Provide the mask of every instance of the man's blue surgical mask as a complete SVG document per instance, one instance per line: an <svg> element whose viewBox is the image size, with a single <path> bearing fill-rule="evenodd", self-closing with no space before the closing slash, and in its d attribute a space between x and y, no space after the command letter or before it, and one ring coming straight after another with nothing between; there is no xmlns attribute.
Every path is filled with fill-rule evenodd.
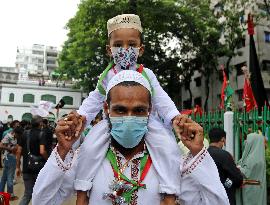
<svg viewBox="0 0 270 205"><path fill-rule="evenodd" d="M125 117L110 117L111 126L112 126L111 130L111 134L114 139L122 146L126 148L133 148L138 145L148 130L147 127L148 121L148 117L127 116L123 116Z"/></svg>

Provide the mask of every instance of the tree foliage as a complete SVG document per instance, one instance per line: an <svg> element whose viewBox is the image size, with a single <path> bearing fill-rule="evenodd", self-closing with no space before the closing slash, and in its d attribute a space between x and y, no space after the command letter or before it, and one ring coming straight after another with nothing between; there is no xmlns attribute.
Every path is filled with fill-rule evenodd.
<svg viewBox="0 0 270 205"><path fill-rule="evenodd" d="M106 23L108 19L120 14L127 13L135 13L139 15L142 21L143 29L144 42L146 49L144 55L139 59L139 63L143 63L147 67L153 70L157 76L161 84L176 103L179 102L179 90L182 84L186 82L190 82L195 70L201 72L206 78L206 92L209 96L209 76L217 70L218 57L223 55L234 56L236 40L242 31L235 25L243 11L233 10L234 11L224 10L222 15L226 17L226 23L220 21L219 16L215 16L210 0L116 0L82 0L78 7L78 11L74 17L67 22L68 35L68 39L64 44L59 60L60 71L67 74L71 78L77 79L79 83L86 91L94 90L99 75L105 68L111 59L106 55L107 33ZM223 26L228 32L225 37L225 44L221 46L220 37L223 32ZM180 82L179 77L184 76L184 82ZM192 92L189 87L190 93L190 99L192 103ZM207 105L207 97L205 105Z"/></svg>

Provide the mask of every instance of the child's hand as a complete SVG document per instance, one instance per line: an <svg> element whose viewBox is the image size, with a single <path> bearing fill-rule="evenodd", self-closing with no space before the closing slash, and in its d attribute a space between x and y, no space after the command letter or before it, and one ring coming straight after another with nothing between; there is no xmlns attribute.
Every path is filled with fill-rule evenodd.
<svg viewBox="0 0 270 205"><path fill-rule="evenodd" d="M183 143L191 152L193 156L194 156L202 150L203 146L203 138L204 140L203 133L203 129L199 124L188 118L183 118L179 121L181 122L177 124L177 121L174 121L174 126L175 132L176 134Z"/></svg>
<svg viewBox="0 0 270 205"><path fill-rule="evenodd" d="M76 136L74 137L78 138L79 137L81 133L84 129L86 121L86 117L78 114L76 111L72 111L72 112L68 114L69 115L64 118L65 121L72 122L69 125L70 129L70 133L72 135L68 137Z"/></svg>
<svg viewBox="0 0 270 205"><path fill-rule="evenodd" d="M181 134L183 131L183 124L187 122L187 119L189 119L188 115L183 114L179 115L181 114L178 115L175 117L174 118L172 121L174 130L175 130L176 134L178 134L179 139L181 140Z"/></svg>
<svg viewBox="0 0 270 205"><path fill-rule="evenodd" d="M80 116L77 112L73 111L66 117L58 121L57 126L55 130L55 133L57 137L58 141L58 150L57 150L61 158L64 160L66 155L70 149L71 149L73 144L76 142L84 128L85 121L86 121L85 117Z"/></svg>

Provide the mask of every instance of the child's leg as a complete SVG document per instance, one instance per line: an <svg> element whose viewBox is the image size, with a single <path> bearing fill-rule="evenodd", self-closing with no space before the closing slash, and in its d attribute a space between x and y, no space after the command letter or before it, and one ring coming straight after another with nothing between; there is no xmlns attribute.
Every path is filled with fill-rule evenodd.
<svg viewBox="0 0 270 205"><path fill-rule="evenodd" d="M152 158L153 164L158 174L160 185L160 193L173 194L180 194L180 179L181 175L180 173L181 157L180 150L177 143L173 133L169 128L165 128L164 124L160 120L156 118L151 114L148 125L148 133L146 136L146 141L147 147Z"/></svg>
<svg viewBox="0 0 270 205"><path fill-rule="evenodd" d="M83 143L80 148L78 156L78 163L74 185L75 190L84 191L89 191L92 187L92 182L98 170L105 158L110 143L110 139L109 128L107 120L102 120L90 130Z"/></svg>
<svg viewBox="0 0 270 205"><path fill-rule="evenodd" d="M77 196L76 205L88 205L89 201L88 203L89 199L87 195L87 192L83 191L77 191Z"/></svg>

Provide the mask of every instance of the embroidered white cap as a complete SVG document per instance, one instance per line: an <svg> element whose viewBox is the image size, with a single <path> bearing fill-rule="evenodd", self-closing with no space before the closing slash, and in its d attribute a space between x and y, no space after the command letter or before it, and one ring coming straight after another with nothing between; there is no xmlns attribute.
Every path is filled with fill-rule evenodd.
<svg viewBox="0 0 270 205"><path fill-rule="evenodd" d="M132 82L130 81L136 82L145 87L150 93L152 96L152 92L150 84L145 78L142 74L136 71L130 70L123 70L115 75L109 82L106 91L106 99L110 90L117 85L123 82Z"/></svg>
<svg viewBox="0 0 270 205"><path fill-rule="evenodd" d="M136 29L140 32L142 33L142 28L140 18L138 15L132 14L123 14L114 17L108 20L107 23L108 36L114 31L118 29L125 28L129 28Z"/></svg>

